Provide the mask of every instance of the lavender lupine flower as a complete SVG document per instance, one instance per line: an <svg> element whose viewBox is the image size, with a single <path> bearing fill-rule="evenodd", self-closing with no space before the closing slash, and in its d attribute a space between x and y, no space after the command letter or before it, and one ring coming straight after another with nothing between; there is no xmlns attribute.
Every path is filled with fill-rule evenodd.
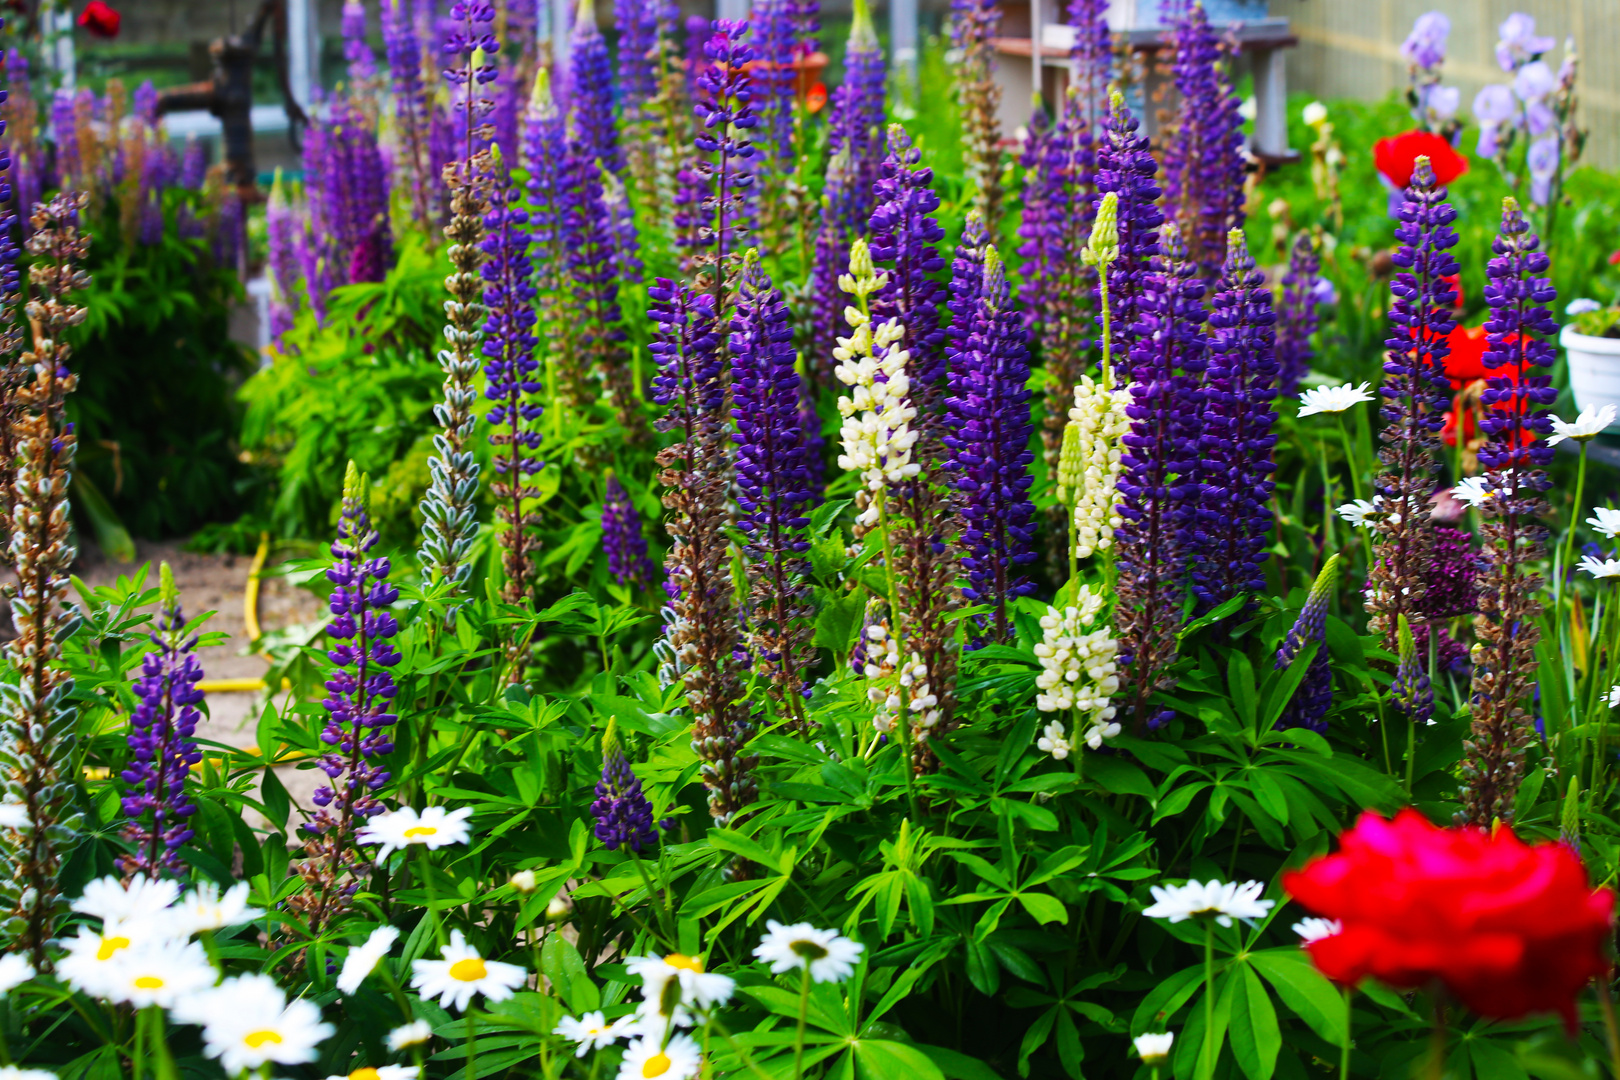
<svg viewBox="0 0 1620 1080"><path fill-rule="evenodd" d="M1111 352L1116 358L1130 358L1137 333L1138 306L1152 257L1159 253L1159 228L1165 217L1156 206L1161 193L1154 179L1158 168L1150 150L1148 137L1138 134L1139 123L1124 103L1121 93L1114 91L1104 121L1104 134L1097 151L1096 189L1098 202L1111 191L1117 198L1118 255L1108 271L1113 342Z"/></svg>
<svg viewBox="0 0 1620 1080"><path fill-rule="evenodd" d="M1472 735L1465 743L1463 803L1471 822L1510 821L1524 766L1522 750L1535 736L1527 705L1533 693L1542 606L1537 593L1542 580L1533 570L1545 552L1548 477L1544 469L1554 454L1544 437L1551 431L1550 406L1558 395L1545 372L1556 360L1555 346L1546 339L1558 330L1547 307L1557 295L1546 275L1550 265L1516 200L1505 198L1499 234L1493 244L1485 296L1490 308L1484 366L1492 373L1481 399L1486 415L1481 425L1489 440L1478 456L1485 469L1485 573L1476 628L1478 642L1472 688Z"/></svg>
<svg viewBox="0 0 1620 1080"><path fill-rule="evenodd" d="M590 371L607 387L626 437L638 442L647 434L635 391L618 296L619 248L613 217L604 197L604 177L612 176L587 148L570 141L565 167L570 189L565 235L567 263L575 285L567 302L576 324L573 330Z"/></svg>
<svg viewBox="0 0 1620 1080"><path fill-rule="evenodd" d="M948 369L954 369L966 361L972 325L984 287L985 250L989 242L983 216L975 209L970 209L966 216L962 236L953 254L946 306L952 318L946 332L946 356Z"/></svg>
<svg viewBox="0 0 1620 1080"><path fill-rule="evenodd" d="M1398 620L1398 662L1395 677L1391 685L1391 700L1403 716L1415 727L1426 726L1431 722L1434 708L1434 691L1427 667L1426 654L1420 653L1408 618L1403 613Z"/></svg>
<svg viewBox="0 0 1620 1080"><path fill-rule="evenodd" d="M486 312L482 350L485 357L486 398L494 403L487 418L492 431L488 440L496 447L491 492L495 499L504 574L503 599L518 604L526 597L534 568L531 554L540 546L530 530L539 523L538 515L524 509L524 503L541 495L533 480L543 465L539 459L541 406L534 398L543 388L536 380L535 289L529 251L528 215L519 205L521 197L497 145L490 153L489 198L481 244L485 259L479 271L485 283L482 298Z"/></svg>
<svg viewBox="0 0 1620 1080"><path fill-rule="evenodd" d="M382 0L382 28L400 146L395 165L406 174L412 218L418 228L426 230L431 220L431 195L438 190L437 177L432 173L430 150L431 112L422 78L422 50L416 28L407 7L407 0Z"/></svg>
<svg viewBox="0 0 1620 1080"><path fill-rule="evenodd" d="M587 364L562 362L575 354L579 332L573 312L574 296L569 260L571 216L575 213L577 192L573 188L564 118L553 97L549 71L542 67L536 74L534 88L523 119L523 164L528 173L526 185L531 245L531 261L535 269L540 337L546 344L547 380L564 411L582 409L594 401Z"/></svg>
<svg viewBox="0 0 1620 1080"><path fill-rule="evenodd" d="M920 165L921 155L898 123L888 128L888 149L874 193L878 201L870 219L870 252L875 263L889 264L884 285L872 296L872 318L880 323L895 317L905 328L904 343L909 356L907 368L925 444L944 391L946 334L939 324L939 309L946 292L936 278L945 265L937 246L945 236L935 217L941 200L932 187L933 170Z"/></svg>
<svg viewBox="0 0 1620 1080"><path fill-rule="evenodd" d="M1112 34L1107 19L1110 0L1071 0L1068 11L1069 25L1075 29L1075 39L1070 51L1072 96L1078 104L1082 131L1089 137L1094 137L1108 106L1108 88L1111 82L1114 55Z"/></svg>
<svg viewBox="0 0 1620 1080"><path fill-rule="evenodd" d="M887 65L872 22L868 0L855 0L853 20L844 55L845 81L833 92L827 150L829 157L848 150L848 203L834 207L840 222L854 237L864 231L874 205L874 191L884 154L883 135Z"/></svg>
<svg viewBox="0 0 1620 1080"><path fill-rule="evenodd" d="M656 340L648 346L661 371L653 381L654 400L668 408L659 429L674 433L677 442L657 454L665 506L672 511L666 526L673 540L667 560L671 601L666 613L666 637L659 645L663 680L682 680L693 719L693 748L701 760L711 815L719 826L729 824L740 810L758 799L753 759L740 753L754 730L738 670L739 637L729 565L727 492L731 458L724 420L725 394L713 297L661 279L650 290L649 317L657 326Z"/></svg>
<svg viewBox="0 0 1620 1080"><path fill-rule="evenodd" d="M983 216L991 233L998 231L1001 210L999 105L1001 88L995 83L993 39L999 35L1002 10L997 0L952 0L950 27L952 46L960 54L954 69L955 89L963 122L963 155L965 176L973 192L973 207Z"/></svg>
<svg viewBox="0 0 1620 1080"><path fill-rule="evenodd" d="M1285 397L1293 397L1314 356L1311 339L1318 327L1320 298L1320 262L1316 238L1303 231L1292 246L1288 268L1282 279L1282 302L1278 312L1276 335L1276 350L1279 366L1279 395Z"/></svg>
<svg viewBox="0 0 1620 1080"><path fill-rule="evenodd" d="M1174 223L1165 223L1162 232L1163 254L1155 257L1152 271L1135 278L1122 278L1110 288L1136 292L1137 319L1129 355L1130 431L1122 438L1124 471L1117 482L1123 524L1115 533L1118 574L1116 615L1131 712L1137 728L1158 726L1170 716L1151 707L1151 694L1167 685L1166 670L1175 659L1187 587L1186 566L1197 500L1199 390L1205 358L1203 287ZM1123 201L1120 214L1123 252Z"/></svg>
<svg viewBox="0 0 1620 1080"><path fill-rule="evenodd" d="M205 181L208 162L206 149L203 143L194 137L188 137L185 149L182 156L178 180L179 186L187 190L198 191L202 190Z"/></svg>
<svg viewBox="0 0 1620 1080"><path fill-rule="evenodd" d="M655 569L648 555L648 545L642 529L642 522L628 493L613 472L609 470L606 477L604 501L601 519L603 534L603 548L608 560L609 572L620 585L629 588L645 588L652 584Z"/></svg>
<svg viewBox="0 0 1620 1080"><path fill-rule="evenodd" d="M359 87L368 84L376 75L375 58L366 37L366 22L365 9L361 0L345 0L342 10L340 29L344 44L344 56L348 66L348 76L352 86Z"/></svg>
<svg viewBox="0 0 1620 1080"><path fill-rule="evenodd" d="M808 676L815 662L811 644L813 609L809 578L807 513L819 481L806 450L799 413L801 386L788 311L752 249L744 259L729 342L731 357L732 416L736 424L736 496L741 512L736 523L745 536L744 558L750 589L744 610L745 640L759 674L769 681L777 704L799 723L804 723L802 696L808 693Z"/></svg>
<svg viewBox="0 0 1620 1080"><path fill-rule="evenodd" d="M1396 235L1401 244L1393 259L1399 271L1390 286L1393 294L1381 410L1384 427L1379 458L1383 468L1376 482L1382 510L1375 522L1375 561L1369 572L1368 610L1374 615L1368 626L1394 646L1399 614L1419 621L1433 531L1430 521L1430 503L1440 450L1438 434L1450 402L1450 384L1444 373L1456 293L1446 279L1459 271L1456 259L1448 252L1458 240L1450 225L1456 217L1426 158L1420 156L1401 208Z"/></svg>
<svg viewBox="0 0 1620 1080"><path fill-rule="evenodd" d="M1189 3L1172 20L1175 49L1174 69L1181 119L1165 150L1165 195L1167 211L1178 221L1193 258L1209 284L1222 273L1228 232L1244 225L1244 175L1242 119L1238 111L1240 103L1221 67L1221 48L1201 3Z"/></svg>
<svg viewBox="0 0 1620 1080"><path fill-rule="evenodd" d="M1460 91L1455 87L1441 86L1441 69L1446 57L1447 42L1451 28L1450 20L1441 11L1430 11L1418 17L1410 33L1400 48L1400 54L1409 62L1409 84L1407 100L1415 119L1426 129L1450 139L1459 126L1454 118L1460 102Z"/></svg>
<svg viewBox="0 0 1620 1080"><path fill-rule="evenodd" d="M751 227L747 212L747 194L755 181L751 164L757 153L748 132L759 124L750 104L753 94L748 68L754 51L745 43L749 25L743 21L717 20L704 52L709 61L697 76L694 111L701 124L693 142L698 157L689 167L702 187L701 224L695 237L704 254L694 257L697 265L710 267L708 288L714 297L717 317L725 317L729 301L727 295L741 257L743 241Z"/></svg>
<svg viewBox="0 0 1620 1080"><path fill-rule="evenodd" d="M615 720L610 719L602 740L603 770L595 790L596 798L589 809L596 820L593 832L608 850L615 851L626 846L638 856L644 848L657 844L658 830L653 817L653 810L618 741Z"/></svg>
<svg viewBox="0 0 1620 1080"><path fill-rule="evenodd" d="M1333 687L1325 629L1327 609L1339 571L1341 556L1332 554L1318 573L1309 592L1306 603L1278 650L1274 663L1274 670L1288 669L1309 645L1315 644L1317 649L1304 676L1275 726L1279 730L1303 727L1322 733L1327 730L1326 713L1332 702Z"/></svg>
<svg viewBox="0 0 1620 1080"><path fill-rule="evenodd" d="M455 0L448 18L443 21L442 55L455 66L447 67L441 72L451 91L451 109L459 159L465 162L487 147L495 133L490 119L496 107L492 85L501 76L495 59L501 45L492 33L496 10L491 0Z"/></svg>
<svg viewBox="0 0 1620 1080"><path fill-rule="evenodd" d="M1471 615L1478 611L1480 595L1478 580L1479 556L1474 552L1468 533L1449 527L1436 527L1424 576L1426 588L1420 604L1420 613L1426 620L1444 620ZM1422 635L1428 623L1421 623L1414 628L1414 634Z"/></svg>
<svg viewBox="0 0 1620 1080"><path fill-rule="evenodd" d="M385 809L375 794L391 775L378 762L393 750L392 728L399 717L389 711L397 691L390 670L401 657L390 641L398 632L398 622L388 609L398 598L398 589L388 583L390 559L370 555L379 539L369 516L369 480L350 462L347 468L342 509L327 576L333 585L327 634L335 642L327 655L333 667L322 704L329 714L320 739L330 749L319 758L320 769L332 783L317 788L311 798L318 809L303 829L309 836L304 849L309 858L298 871L313 888L290 901L314 926L324 928L332 917L346 910L366 863L353 844L354 834L366 819ZM348 883L340 882L346 872L352 876Z"/></svg>
<svg viewBox="0 0 1620 1080"><path fill-rule="evenodd" d="M617 174L623 167L614 120L610 60L605 40L596 24L592 0L580 0L570 38L569 85L568 101L575 140L589 157Z"/></svg>
<svg viewBox="0 0 1620 1080"><path fill-rule="evenodd" d="M615 0L614 9L618 36L617 49L618 90L621 103L627 116L646 105L658 92L658 21L657 0Z"/></svg>
<svg viewBox="0 0 1620 1080"><path fill-rule="evenodd" d="M184 633L186 626L169 564L160 566L160 609L157 632L150 635L155 648L142 658L142 673L134 688L140 701L131 716L129 736L130 762L120 775L128 787L121 803L128 821L121 834L132 850L117 860L121 873L155 878L164 872L179 874L184 868L177 849L194 835L188 819L197 811L183 784L190 769L202 759L194 738L203 692L196 687L204 672L194 651L198 638Z"/></svg>
<svg viewBox="0 0 1620 1080"><path fill-rule="evenodd" d="M241 273L245 243L245 224L243 203L235 187L228 184L220 193L213 237L212 251L215 264L221 267L229 267Z"/></svg>
<svg viewBox="0 0 1620 1080"><path fill-rule="evenodd" d="M1267 537L1272 524L1273 458L1277 365L1273 345L1275 316L1264 278L1247 249L1243 232L1235 229L1229 235L1225 264L1209 316L1209 349L1198 419L1201 425L1199 478L1200 498L1193 539L1192 589L1204 611L1244 592L1263 589Z"/></svg>
<svg viewBox="0 0 1620 1080"><path fill-rule="evenodd" d="M1021 568L1034 561L1029 440L1030 436L1027 339L1009 295L1004 266L993 244L985 246L984 279L963 356L949 370L948 427L944 443L953 452L946 467L955 473L963 553L961 560L971 585L962 591L967 598L993 607L989 641L1002 643L1010 638L1010 600L1034 590Z"/></svg>
<svg viewBox="0 0 1620 1080"><path fill-rule="evenodd" d="M299 275L294 240L297 225L295 212L288 200L282 175L279 169L275 173L266 211L266 240L270 290L269 317L269 334L274 342L293 327L294 303Z"/></svg>

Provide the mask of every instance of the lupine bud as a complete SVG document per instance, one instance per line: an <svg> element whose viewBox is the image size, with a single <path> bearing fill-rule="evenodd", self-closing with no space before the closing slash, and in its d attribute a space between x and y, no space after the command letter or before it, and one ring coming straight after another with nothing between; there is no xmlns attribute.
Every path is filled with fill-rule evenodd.
<svg viewBox="0 0 1620 1080"><path fill-rule="evenodd" d="M1306 727L1321 733L1326 731L1326 713L1332 702L1332 677L1325 634L1326 613L1341 566L1341 556L1334 552L1323 565L1312 585L1306 603L1275 655L1274 670L1282 670L1290 666L1301 652L1311 643L1319 645L1309 668L1275 726L1279 729Z"/></svg>

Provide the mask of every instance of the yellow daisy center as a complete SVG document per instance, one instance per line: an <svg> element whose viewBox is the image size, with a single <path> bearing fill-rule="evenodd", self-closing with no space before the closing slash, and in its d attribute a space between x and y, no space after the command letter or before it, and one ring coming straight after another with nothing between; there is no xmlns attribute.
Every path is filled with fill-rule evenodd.
<svg viewBox="0 0 1620 1080"><path fill-rule="evenodd" d="M669 1071L672 1066L672 1060L665 1054L661 1052L647 1059L642 1066L642 1076L648 1080L661 1076Z"/></svg>
<svg viewBox="0 0 1620 1080"><path fill-rule="evenodd" d="M130 946L131 941L122 935L103 938L96 955L99 961L110 961L117 952Z"/></svg>
<svg viewBox="0 0 1620 1080"><path fill-rule="evenodd" d="M436 835L439 830L435 827L422 825L418 825L404 831L403 836L406 839L414 839L419 837L423 837Z"/></svg>
<svg viewBox="0 0 1620 1080"><path fill-rule="evenodd" d="M378 1070L372 1067L363 1067L354 1071L349 1074L348 1080L380 1080L380 1074Z"/></svg>
<svg viewBox="0 0 1620 1080"><path fill-rule="evenodd" d="M161 977L149 975L141 975L134 978L134 986L139 989L148 990L160 989L165 985L165 981Z"/></svg>
<svg viewBox="0 0 1620 1080"><path fill-rule="evenodd" d="M485 978L488 973L487 965L480 957L469 957L455 962L451 965L448 971L451 978L464 982L474 982Z"/></svg>
<svg viewBox="0 0 1620 1080"><path fill-rule="evenodd" d="M678 953L672 953L665 956L665 961L669 966L702 974L704 969L701 959L691 957Z"/></svg>
<svg viewBox="0 0 1620 1080"><path fill-rule="evenodd" d="M280 1044L284 1041L281 1035L273 1030L264 1029L252 1032L245 1036L244 1043L251 1048L258 1049L267 1044Z"/></svg>

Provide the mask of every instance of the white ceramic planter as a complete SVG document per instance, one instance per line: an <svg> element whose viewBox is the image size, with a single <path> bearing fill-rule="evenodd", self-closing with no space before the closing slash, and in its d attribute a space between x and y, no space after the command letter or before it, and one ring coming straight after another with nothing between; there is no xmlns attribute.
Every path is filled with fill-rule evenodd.
<svg viewBox="0 0 1620 1080"><path fill-rule="evenodd" d="M1611 404L1620 409L1620 338L1596 337L1577 333L1571 325L1565 325L1560 334L1560 342L1566 351L1570 384L1577 407L1583 411Z"/></svg>

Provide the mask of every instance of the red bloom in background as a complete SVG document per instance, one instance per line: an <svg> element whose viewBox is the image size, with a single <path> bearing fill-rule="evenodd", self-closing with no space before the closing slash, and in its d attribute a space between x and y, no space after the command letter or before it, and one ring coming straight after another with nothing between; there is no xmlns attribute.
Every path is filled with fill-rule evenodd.
<svg viewBox="0 0 1620 1080"><path fill-rule="evenodd" d="M96 37L115 38L119 32L121 21L120 13L101 0L91 0L78 19L78 25Z"/></svg>
<svg viewBox="0 0 1620 1080"><path fill-rule="evenodd" d="M828 99L828 93L825 83L818 81L809 88L805 98L807 111L812 114L818 113L826 104Z"/></svg>
<svg viewBox="0 0 1620 1080"><path fill-rule="evenodd" d="M1412 130L1390 138L1380 139L1373 148L1376 169L1396 188L1405 188L1410 184L1417 156L1428 156L1438 183L1444 187L1469 170L1468 162L1443 137L1428 131Z"/></svg>
<svg viewBox="0 0 1620 1080"><path fill-rule="evenodd" d="M1608 262L1611 266L1620 265L1620 250L1617 250L1608 257Z"/></svg>
<svg viewBox="0 0 1620 1080"><path fill-rule="evenodd" d="M1610 932L1614 893L1592 888L1580 858L1563 843L1525 845L1509 829L1437 828L1415 810L1404 809L1391 821L1370 810L1342 835L1340 851L1283 876L1284 889L1313 913L1341 922L1343 930L1305 945L1316 967L1330 979L1352 986L1369 975L1398 988L1418 988L1439 979L1459 1001L1486 1018L1507 1019L1544 1011L1558 1012L1572 1028L1576 1019L1576 995L1591 979L1609 969L1603 946Z"/></svg>

